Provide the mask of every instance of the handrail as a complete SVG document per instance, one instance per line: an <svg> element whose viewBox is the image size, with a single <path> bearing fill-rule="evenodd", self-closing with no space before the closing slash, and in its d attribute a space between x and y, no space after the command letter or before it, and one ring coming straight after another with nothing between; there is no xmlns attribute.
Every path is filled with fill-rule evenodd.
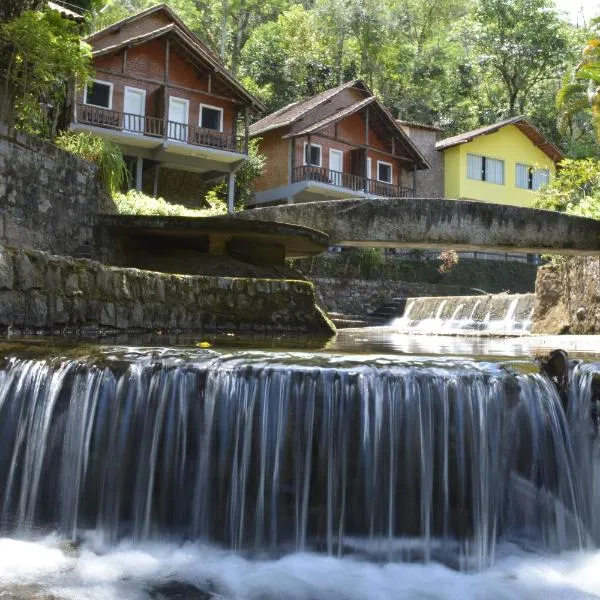
<svg viewBox="0 0 600 600"><path fill-rule="evenodd" d="M78 122L99 127L139 134L152 137L161 137L193 145L213 148L233 152L246 153L244 139L232 134L222 132L172 121L166 121L166 136L165 132L165 122L163 118L132 114L84 104L78 104L77 111L77 118Z"/></svg>
<svg viewBox="0 0 600 600"><path fill-rule="evenodd" d="M363 191L368 194L389 197L413 197L413 191L411 188L379 181L352 174L309 165L294 168L292 174L292 183L304 181L314 181L328 184L356 191Z"/></svg>

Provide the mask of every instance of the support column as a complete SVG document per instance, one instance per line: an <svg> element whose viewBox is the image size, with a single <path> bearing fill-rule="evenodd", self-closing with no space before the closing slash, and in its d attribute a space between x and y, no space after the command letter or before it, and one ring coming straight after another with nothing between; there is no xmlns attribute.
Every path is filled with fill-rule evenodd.
<svg viewBox="0 0 600 600"><path fill-rule="evenodd" d="M364 168L364 190L365 194L369 194L369 182L368 161L369 139L369 106L367 106L365 110L365 130L364 141L365 145Z"/></svg>
<svg viewBox="0 0 600 600"><path fill-rule="evenodd" d="M416 176L417 170L415 165L413 165L413 197L416 197L417 193L417 185Z"/></svg>
<svg viewBox="0 0 600 600"><path fill-rule="evenodd" d="M249 110L247 106L244 109L244 126L245 130L244 135L244 153L248 155L249 133L250 119Z"/></svg>
<svg viewBox="0 0 600 600"><path fill-rule="evenodd" d="M135 184L137 192L142 190L143 161L143 158L139 156L136 159L136 179Z"/></svg>
<svg viewBox="0 0 600 600"><path fill-rule="evenodd" d="M164 112L163 117L163 138L166 140L168 137L168 124L169 102L169 94L168 89L169 75L170 53L170 42L169 38L166 39L165 56L164 85L164 91L163 108Z"/></svg>
<svg viewBox="0 0 600 600"><path fill-rule="evenodd" d="M154 198L158 198L158 184L159 178L160 164L156 164L154 168L154 177L153 190L153 194Z"/></svg>
<svg viewBox="0 0 600 600"><path fill-rule="evenodd" d="M227 203L228 207L228 214L232 215L234 212L235 185L235 173L231 171L228 175L228 183L227 190L228 194L228 199Z"/></svg>

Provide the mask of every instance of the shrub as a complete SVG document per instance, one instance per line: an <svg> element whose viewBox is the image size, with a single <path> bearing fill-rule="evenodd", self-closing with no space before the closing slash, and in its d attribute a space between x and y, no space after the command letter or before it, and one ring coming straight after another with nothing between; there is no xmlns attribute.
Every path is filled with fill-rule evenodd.
<svg viewBox="0 0 600 600"><path fill-rule="evenodd" d="M98 168L98 178L101 183L112 196L122 189L128 178L128 172L120 148L114 143L97 136L91 134L68 132L62 132L57 138L55 142L58 146L71 153L95 164Z"/></svg>
<svg viewBox="0 0 600 600"><path fill-rule="evenodd" d="M207 200L211 208L201 209L193 209L177 204L173 204L168 202L162 198L155 198L135 190L131 190L126 193L117 193L113 195L113 202L117 213L127 215L154 216L169 216L202 217L219 216L227 213L226 205L222 202Z"/></svg>

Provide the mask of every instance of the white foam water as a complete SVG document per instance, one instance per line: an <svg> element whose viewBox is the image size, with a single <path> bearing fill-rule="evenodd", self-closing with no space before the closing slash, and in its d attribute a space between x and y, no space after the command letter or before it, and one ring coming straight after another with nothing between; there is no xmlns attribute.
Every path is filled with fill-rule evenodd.
<svg viewBox="0 0 600 600"><path fill-rule="evenodd" d="M65 554L64 545L56 536L37 541L0 539L0 598L46 598L50 595L57 600L146 600L169 597L153 594L158 585L175 582L207 591L194 597L218 600L437 600L581 600L600 597L600 552L541 556L507 545L500 548L499 559L494 567L479 573L463 573L436 563L422 564L412 563L376 564L351 558L338 558L300 552L277 560L252 560L214 547L195 544L149 543L137 545L127 541L107 548L90 535L74 555ZM19 595L19 590L29 590L30 595ZM173 596L179 600L187 596Z"/></svg>

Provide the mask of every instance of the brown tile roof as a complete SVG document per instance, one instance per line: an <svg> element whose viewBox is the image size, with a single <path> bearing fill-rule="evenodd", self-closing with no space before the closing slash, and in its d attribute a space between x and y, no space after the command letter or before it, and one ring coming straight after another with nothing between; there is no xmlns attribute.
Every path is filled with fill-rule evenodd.
<svg viewBox="0 0 600 600"><path fill-rule="evenodd" d="M470 142L477 137L494 133L503 127L510 125L514 125L533 142L532 143L536 146L551 158L554 162L558 162L564 158L564 155L560 149L546 138L531 122L523 116L517 116L496 123L441 140L436 145L436 150L444 150L461 144Z"/></svg>
<svg viewBox="0 0 600 600"><path fill-rule="evenodd" d="M58 12L65 17L74 21L79 22L85 22L85 17L79 13L69 9L61 5L51 1L47 1L47 7Z"/></svg>
<svg viewBox="0 0 600 600"><path fill-rule="evenodd" d="M343 90L353 87L360 87L371 95L371 92L365 84L359 80L353 80L336 87L332 88L305 100L292 103L274 112L251 125L250 130L250 135L255 136L271 130L290 125L294 123L312 110L328 101Z"/></svg>
<svg viewBox="0 0 600 600"><path fill-rule="evenodd" d="M397 119L397 124L413 128L426 130L443 133L441 132L445 131L441 128L434 125L411 121L407 120Z"/></svg>
<svg viewBox="0 0 600 600"><path fill-rule="evenodd" d="M264 111L265 107L256 97L246 90L243 86L223 65L200 39L192 32L187 27L171 9L165 5L158 5L131 16L89 36L85 40L93 45L95 39L98 35L121 27L126 23L139 19L159 10L164 10L174 22L150 32L129 38L118 43L92 52L92 56L95 57L118 52L120 49L142 44L151 40L170 34L174 36L192 53L203 63L209 65L214 72L219 75L244 98L260 110Z"/></svg>
<svg viewBox="0 0 600 600"><path fill-rule="evenodd" d="M310 125L304 129L299 131L295 131L287 135L283 136L284 138L296 136L306 135L320 130L331 124L339 121L359 111L363 108L377 101L377 100L374 96L370 96L361 101L359 101L328 116L317 122Z"/></svg>

